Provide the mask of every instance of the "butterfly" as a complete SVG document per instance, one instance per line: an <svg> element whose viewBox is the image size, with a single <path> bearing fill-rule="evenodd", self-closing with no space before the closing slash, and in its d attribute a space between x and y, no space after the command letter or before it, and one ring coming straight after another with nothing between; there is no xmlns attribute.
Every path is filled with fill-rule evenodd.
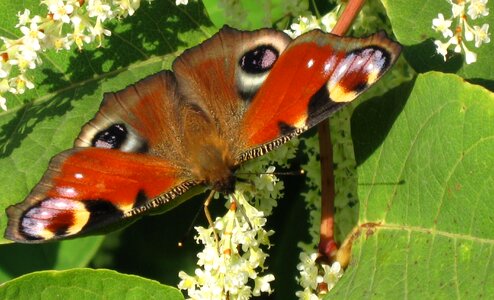
<svg viewBox="0 0 494 300"><path fill-rule="evenodd" d="M236 180L235 172L244 162L269 152L318 123L354 99L378 80L395 63L402 47L381 32L365 38L339 37L316 29L293 39L283 32L271 29L262 29L250 32L240 31L226 26L201 44L185 51L173 61L172 71L166 70L150 76L118 92L105 94L103 101L95 117L82 127L72 149L64 151L52 158L46 172L24 201L7 208L8 224L5 234L6 239L24 243L36 243L82 235L116 224L132 220L144 214L174 207L183 201L181 195L197 187L207 187L219 192L230 194L234 192Z"/></svg>

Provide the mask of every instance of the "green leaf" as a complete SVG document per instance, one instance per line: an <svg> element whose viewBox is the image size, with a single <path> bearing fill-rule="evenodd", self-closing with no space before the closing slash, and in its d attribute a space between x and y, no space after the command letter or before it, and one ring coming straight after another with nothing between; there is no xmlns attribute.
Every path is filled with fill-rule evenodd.
<svg viewBox="0 0 494 300"><path fill-rule="evenodd" d="M49 269L61 270L66 269L87 266L100 247L104 238L101 236L94 236L59 242L33 245L15 244L4 245L0 246L0 283L30 272Z"/></svg>
<svg viewBox="0 0 494 300"><path fill-rule="evenodd" d="M492 62L494 59L494 43L483 44L480 48L476 48L473 42L466 42L468 48L479 55L476 63L468 65L464 62L464 52L460 55L450 51L451 57L445 63L443 57L436 53L435 46L433 42L435 40L447 41L440 33L436 33L432 28L432 20L442 13L446 19L452 16L451 5L448 1L426 0L382 0L396 36L399 42L406 46L403 53L409 63L419 72L426 72L430 70L439 70L444 72L457 73L463 77L474 81L487 87L492 90L494 89L494 72L492 72ZM467 16L468 25L472 26L475 25L480 26L485 23L494 24L494 14L490 13L487 17L478 18L474 20ZM492 13L494 10L494 1L488 1L487 6ZM451 29L453 32L457 24L455 19L452 24Z"/></svg>
<svg viewBox="0 0 494 300"><path fill-rule="evenodd" d="M17 103L8 99L9 111L0 113L0 213L0 232L4 232L7 222L4 212L5 208L23 200L45 171L51 157L62 150L70 148L82 125L93 117L99 106L105 92L119 90L140 79L164 69L169 69L173 60L182 50L198 43L211 35L214 31L204 13L204 9L200 3L193 2L186 6L176 7L173 1L154 1L150 4L144 1L134 15L120 21L115 21L109 26L113 34L101 48L90 47L82 51L64 51L57 53L50 51L43 54L44 64L33 75L36 89L19 97ZM1 1L0 8L2 14L15 15L20 8ZM2 23L0 34L14 31L13 20L8 24ZM39 1L32 1L29 8L35 13L39 8ZM0 244L7 241L0 238Z"/></svg>
<svg viewBox="0 0 494 300"><path fill-rule="evenodd" d="M494 94L481 87L466 83L457 76L432 72L418 76L415 82L407 83L383 96L364 103L355 110L352 121L352 130L359 169L360 229L354 243L351 263L343 278L330 294L334 299L373 297L388 299L412 297L419 299L458 298L474 299L494 294L494 255L494 219L492 215L494 186Z"/></svg>
<svg viewBox="0 0 494 300"><path fill-rule="evenodd" d="M288 9L291 9L281 0L255 1L249 0L231 1L229 4L228 1L212 0L203 0L204 4L210 16L213 23L218 27L227 24L236 28L247 30L251 30L266 27L272 27L272 24L279 21L289 13ZM302 9L308 6L305 0L297 5L293 5L292 9L295 8Z"/></svg>
<svg viewBox="0 0 494 300"><path fill-rule="evenodd" d="M162 285L155 281L136 276L123 274L109 270L75 269L66 271L46 271L29 274L8 282L0 287L0 299L33 299L37 298L42 299L184 299L182 294L176 288Z"/></svg>

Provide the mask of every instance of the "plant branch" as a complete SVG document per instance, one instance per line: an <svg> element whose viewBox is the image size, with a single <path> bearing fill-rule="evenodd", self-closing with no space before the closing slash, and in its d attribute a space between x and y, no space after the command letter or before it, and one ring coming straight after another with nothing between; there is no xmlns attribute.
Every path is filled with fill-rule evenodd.
<svg viewBox="0 0 494 300"><path fill-rule="evenodd" d="M329 121L326 119L318 125L319 144L320 150L321 176L321 217L320 234L319 253L331 261L334 261L338 249L334 237L334 211L335 189L333 162L333 155L331 139L329 127ZM348 30L365 2L365 0L349 0L343 12L332 31L333 34L340 35L344 35Z"/></svg>

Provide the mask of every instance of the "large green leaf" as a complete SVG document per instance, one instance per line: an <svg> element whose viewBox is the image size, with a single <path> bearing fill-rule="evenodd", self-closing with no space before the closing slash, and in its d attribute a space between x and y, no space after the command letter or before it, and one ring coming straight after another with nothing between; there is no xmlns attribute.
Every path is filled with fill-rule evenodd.
<svg viewBox="0 0 494 300"><path fill-rule="evenodd" d="M451 50L451 58L445 63L441 55L436 54L435 46L432 40L437 40L446 41L440 33L436 33L432 28L432 21L440 12L448 19L451 15L451 5L448 1L426 0L382 0L385 6L395 34L399 42L407 46L404 50L404 54L407 60L417 71L422 72L433 70L439 70L447 72L457 73L463 77L482 84L492 90L494 89L494 75L492 62L494 59L494 43L483 44L480 48L475 48L473 43L467 41L469 49L478 54L478 62L467 66L462 55L455 54ZM480 26L485 23L494 24L494 1L489 1L487 5L491 12L487 17L479 18L472 20L467 15L467 19L471 27L474 25ZM454 21L451 28L454 31L456 24Z"/></svg>
<svg viewBox="0 0 494 300"><path fill-rule="evenodd" d="M136 276L122 274L109 270L75 269L67 271L46 271L29 274L13 280L6 283L0 287L0 298L3 299L172 299L183 299L183 295L175 288L159 284L155 281Z"/></svg>
<svg viewBox="0 0 494 300"><path fill-rule="evenodd" d="M354 245L351 264L342 280L330 294L337 299L371 297L390 299L413 297L418 298L477 298L494 294L494 255L494 219L491 214L494 209L494 124L494 95L484 88L466 83L460 77L433 72L419 75L415 82L405 84L383 96L364 103L356 109L352 121L352 129L359 168L360 230Z"/></svg>

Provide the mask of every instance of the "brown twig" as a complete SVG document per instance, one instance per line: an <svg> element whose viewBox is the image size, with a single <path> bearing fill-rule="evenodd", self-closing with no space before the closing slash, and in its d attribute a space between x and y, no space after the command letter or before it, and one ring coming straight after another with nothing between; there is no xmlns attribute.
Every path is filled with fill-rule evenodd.
<svg viewBox="0 0 494 300"><path fill-rule="evenodd" d="M333 164L333 153L328 120L325 120L318 125L319 144L320 150L321 176L321 214L320 237L319 250L320 254L331 261L335 260L338 248L334 239L334 210L335 186ZM332 31L333 34L340 35L344 35L348 30L365 2L365 0L349 0L341 16Z"/></svg>

